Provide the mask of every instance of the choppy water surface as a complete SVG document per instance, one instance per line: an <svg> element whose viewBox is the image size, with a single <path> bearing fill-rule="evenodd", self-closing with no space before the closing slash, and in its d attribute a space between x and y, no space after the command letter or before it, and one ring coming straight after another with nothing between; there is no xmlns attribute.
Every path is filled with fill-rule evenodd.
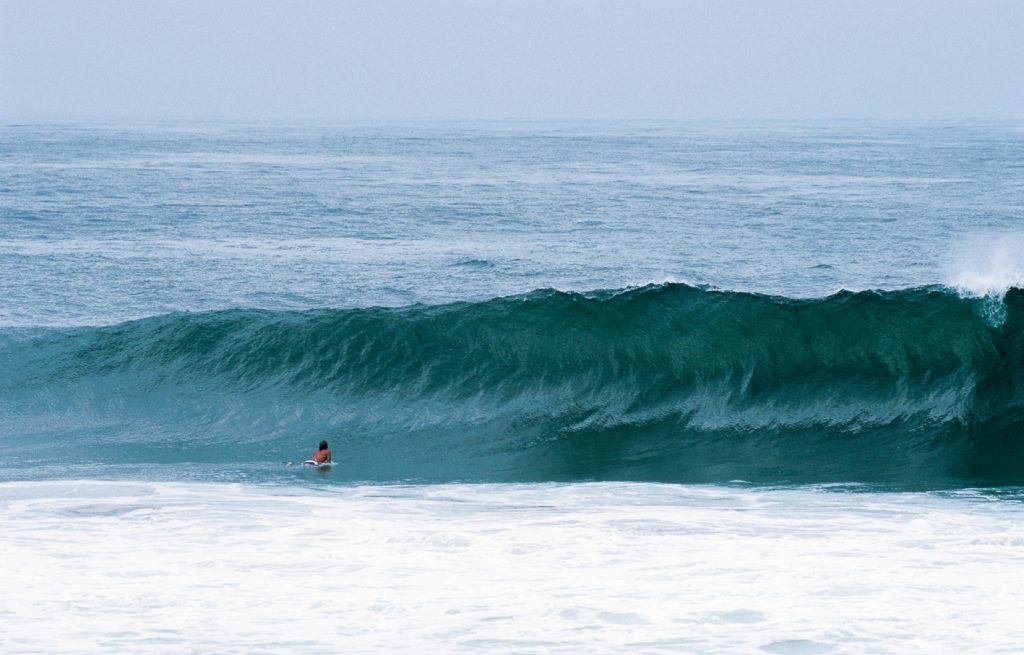
<svg viewBox="0 0 1024 655"><path fill-rule="evenodd" d="M998 239L1020 228L1024 132L1018 124L905 124L852 122L807 124L421 124L385 126L188 125L160 124L142 127L55 125L0 126L0 325L107 324L171 311L255 307L275 310L480 300L544 288L584 291L672 280L790 296L820 296L845 289L891 289L955 282L962 272L993 275L1009 266Z"/></svg>

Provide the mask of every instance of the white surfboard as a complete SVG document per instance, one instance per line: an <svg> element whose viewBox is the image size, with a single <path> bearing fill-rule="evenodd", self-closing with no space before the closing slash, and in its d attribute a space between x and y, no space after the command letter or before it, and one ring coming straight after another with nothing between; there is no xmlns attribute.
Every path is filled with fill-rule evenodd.
<svg viewBox="0 0 1024 655"><path fill-rule="evenodd" d="M302 464L307 466L311 466L319 468L329 468L334 465L334 461L319 463L314 460L305 460Z"/></svg>

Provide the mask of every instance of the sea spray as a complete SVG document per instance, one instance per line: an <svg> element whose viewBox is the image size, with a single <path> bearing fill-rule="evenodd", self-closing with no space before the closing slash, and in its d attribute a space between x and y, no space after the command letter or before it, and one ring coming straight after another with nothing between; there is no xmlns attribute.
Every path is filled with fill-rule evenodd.
<svg viewBox="0 0 1024 655"><path fill-rule="evenodd" d="M1024 237L1016 234L987 235L976 235L966 238L960 243L946 268L946 274L950 286L964 295L980 297L1001 297L1010 289L1024 287Z"/></svg>

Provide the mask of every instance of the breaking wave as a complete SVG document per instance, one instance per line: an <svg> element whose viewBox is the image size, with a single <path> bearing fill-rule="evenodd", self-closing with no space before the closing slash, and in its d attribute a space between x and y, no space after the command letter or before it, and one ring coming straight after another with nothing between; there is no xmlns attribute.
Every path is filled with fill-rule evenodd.
<svg viewBox="0 0 1024 655"><path fill-rule="evenodd" d="M317 439L331 439L340 480L460 480L515 481L613 479L706 482L740 479L758 482L880 482L933 485L1022 483L1024 472L1024 292L1012 288L1001 298L967 298L943 287L840 293L821 299L794 299L666 284L626 290L573 293L545 290L478 303L297 312L241 310L172 314L99 328L7 330L0 333L0 457L14 467L35 465L54 448L75 461L98 463L246 463L301 458Z"/></svg>

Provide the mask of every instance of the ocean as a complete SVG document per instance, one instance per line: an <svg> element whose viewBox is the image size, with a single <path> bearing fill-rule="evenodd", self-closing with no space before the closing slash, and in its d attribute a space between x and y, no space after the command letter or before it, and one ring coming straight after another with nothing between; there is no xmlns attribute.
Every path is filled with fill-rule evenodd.
<svg viewBox="0 0 1024 655"><path fill-rule="evenodd" d="M440 122L313 124L202 122L6 124L0 127L0 522L0 652L139 652L872 653L1020 652L1024 647L1018 612L1024 577L1024 125L1005 122ZM309 457L321 439L329 440L336 464L326 471L286 465Z"/></svg>

